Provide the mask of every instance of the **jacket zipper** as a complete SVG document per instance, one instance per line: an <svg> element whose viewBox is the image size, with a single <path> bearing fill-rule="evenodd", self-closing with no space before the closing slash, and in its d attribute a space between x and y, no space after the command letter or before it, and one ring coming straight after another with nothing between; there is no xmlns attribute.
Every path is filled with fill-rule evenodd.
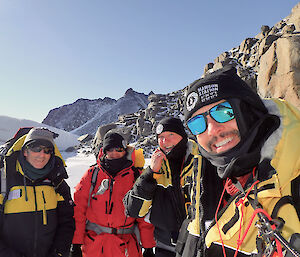
<svg viewBox="0 0 300 257"><path fill-rule="evenodd" d="M35 211L34 216L35 214L34 221L34 231L33 248L33 257L37 257L37 246L38 230L38 218L37 205L36 188L37 187L33 186L34 193L35 207Z"/></svg>
<svg viewBox="0 0 300 257"><path fill-rule="evenodd" d="M43 225L47 225L47 219L46 206L46 202L43 190L42 192L43 202L44 202L43 209Z"/></svg>
<svg viewBox="0 0 300 257"><path fill-rule="evenodd" d="M110 210L111 208L111 200L112 196L113 188L114 179L112 177L110 180L110 186L108 187L110 187L109 202Z"/></svg>

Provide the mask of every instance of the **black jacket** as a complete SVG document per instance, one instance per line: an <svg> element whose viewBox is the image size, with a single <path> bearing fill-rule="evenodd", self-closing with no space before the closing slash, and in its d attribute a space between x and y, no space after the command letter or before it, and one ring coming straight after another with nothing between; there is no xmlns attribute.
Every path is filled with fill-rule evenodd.
<svg viewBox="0 0 300 257"><path fill-rule="evenodd" d="M155 239L163 244L174 247L176 243L178 232L183 221L185 219L190 201L189 187L191 182L191 178L193 163L193 158L197 151L197 144L193 141L189 141L186 154L183 160L179 160L181 168L180 173L175 176L168 161L164 161L160 170L163 174L158 178L154 179L150 167L145 170L137 180L132 190L127 193L124 200L126 209L129 215L135 217L144 217L148 212L150 221L155 227Z"/></svg>

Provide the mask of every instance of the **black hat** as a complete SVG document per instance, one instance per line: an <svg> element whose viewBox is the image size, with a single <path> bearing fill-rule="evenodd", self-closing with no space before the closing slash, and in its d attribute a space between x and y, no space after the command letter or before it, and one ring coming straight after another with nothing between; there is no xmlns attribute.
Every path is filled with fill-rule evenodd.
<svg viewBox="0 0 300 257"><path fill-rule="evenodd" d="M236 68L230 65L216 71L192 83L186 94L184 101L184 113L186 122L192 115L192 114L202 107L221 100L223 99L236 98L241 100L245 102L255 108L266 114L267 110L258 94L248 86L246 82L239 77L236 72Z"/></svg>
<svg viewBox="0 0 300 257"><path fill-rule="evenodd" d="M119 134L115 132L107 132L104 137L103 142L103 152L106 153L106 151L112 148L118 148L118 147L126 149L127 147L127 145L125 139Z"/></svg>
<svg viewBox="0 0 300 257"><path fill-rule="evenodd" d="M28 133L24 141L23 146L24 147L27 145L32 144L36 144L43 145L49 147L54 147L54 133L46 128L40 127L35 127L37 128L32 128Z"/></svg>
<svg viewBox="0 0 300 257"><path fill-rule="evenodd" d="M156 134L158 135L166 131L170 132L174 132L183 137L183 138L187 138L187 134L186 133L182 122L180 119L172 117L166 117L160 121L156 128Z"/></svg>

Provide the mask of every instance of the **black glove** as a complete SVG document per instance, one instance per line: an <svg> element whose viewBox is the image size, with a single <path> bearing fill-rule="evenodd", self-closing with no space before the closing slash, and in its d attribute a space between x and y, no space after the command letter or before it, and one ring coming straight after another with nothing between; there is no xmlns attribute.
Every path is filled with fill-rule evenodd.
<svg viewBox="0 0 300 257"><path fill-rule="evenodd" d="M155 256L153 250L153 248L144 248L143 257L154 257Z"/></svg>
<svg viewBox="0 0 300 257"><path fill-rule="evenodd" d="M54 251L53 249L47 257L68 257L68 253L63 253L65 254L60 253L59 251L55 249Z"/></svg>
<svg viewBox="0 0 300 257"><path fill-rule="evenodd" d="M137 196L139 196L148 200L152 199L155 192L156 186L157 188L157 183L155 179L153 177L153 172L149 166L138 178L135 183L133 189L133 194Z"/></svg>
<svg viewBox="0 0 300 257"><path fill-rule="evenodd" d="M71 246L70 253L69 257L82 257L81 244L72 244Z"/></svg>

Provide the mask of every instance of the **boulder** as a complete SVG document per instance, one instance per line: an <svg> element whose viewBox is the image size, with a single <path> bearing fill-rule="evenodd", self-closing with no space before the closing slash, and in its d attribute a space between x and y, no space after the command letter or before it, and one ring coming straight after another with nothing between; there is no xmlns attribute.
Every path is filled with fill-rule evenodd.
<svg viewBox="0 0 300 257"><path fill-rule="evenodd" d="M93 138L90 134L86 134L84 135L83 135L77 138L78 141L82 143L85 143L93 139Z"/></svg>
<svg viewBox="0 0 300 257"><path fill-rule="evenodd" d="M286 99L294 105L299 108L300 106L299 98L300 90L300 36L295 36L291 37L284 37L275 41L265 54L261 57L259 71L257 80L258 86L258 91L262 97L274 97Z"/></svg>

